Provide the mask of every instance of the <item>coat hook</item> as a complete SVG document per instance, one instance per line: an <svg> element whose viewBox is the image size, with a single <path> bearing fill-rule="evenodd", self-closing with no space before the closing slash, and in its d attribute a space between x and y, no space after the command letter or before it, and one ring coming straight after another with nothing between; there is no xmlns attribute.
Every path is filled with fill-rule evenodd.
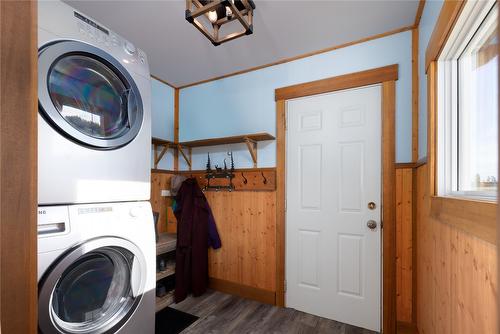
<svg viewBox="0 0 500 334"><path fill-rule="evenodd" d="M263 184L267 184L267 180L263 172L261 172L261 174L263 178Z"/></svg>
<svg viewBox="0 0 500 334"><path fill-rule="evenodd" d="M245 184L249 183L248 182L246 178L242 172L241 174L244 180L243 183Z"/></svg>

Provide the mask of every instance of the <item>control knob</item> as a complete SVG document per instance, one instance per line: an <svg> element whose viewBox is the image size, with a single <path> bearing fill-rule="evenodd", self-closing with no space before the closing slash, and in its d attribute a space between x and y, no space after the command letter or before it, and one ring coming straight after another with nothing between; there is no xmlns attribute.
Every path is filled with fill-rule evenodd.
<svg viewBox="0 0 500 334"><path fill-rule="evenodd" d="M136 47L131 43L127 41L124 44L124 48L127 53L131 55L134 55L136 51Z"/></svg>

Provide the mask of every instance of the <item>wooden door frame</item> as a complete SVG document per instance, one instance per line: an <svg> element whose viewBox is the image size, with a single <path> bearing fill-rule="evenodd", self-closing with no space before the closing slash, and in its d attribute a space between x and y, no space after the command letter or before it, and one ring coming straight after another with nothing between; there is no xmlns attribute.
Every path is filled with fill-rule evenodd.
<svg viewBox="0 0 500 334"><path fill-rule="evenodd" d="M382 203L391 203L388 205L382 204L382 220L383 224L382 235L382 275L382 328L384 333L396 333L396 234L395 211L395 82L398 78L398 64L378 68L280 88L275 90L276 112L277 179L277 183L276 252L276 304L284 307L285 285L285 246L286 236L285 232L286 164L286 100L375 84L382 84L382 111Z"/></svg>
<svg viewBox="0 0 500 334"><path fill-rule="evenodd" d="M0 131L0 244L0 324L2 333L36 333L37 329L37 169L37 126L38 110L37 87L37 1L0 1L1 64Z"/></svg>

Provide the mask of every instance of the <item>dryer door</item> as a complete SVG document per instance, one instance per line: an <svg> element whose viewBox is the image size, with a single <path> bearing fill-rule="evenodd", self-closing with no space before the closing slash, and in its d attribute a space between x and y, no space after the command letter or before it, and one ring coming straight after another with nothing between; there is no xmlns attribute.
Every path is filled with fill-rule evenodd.
<svg viewBox="0 0 500 334"><path fill-rule="evenodd" d="M39 52L39 110L43 117L58 131L63 135L83 145L98 149L114 149L125 145L134 139L140 130L143 119L143 109L141 97L137 87L132 77L120 62L103 50L85 43L76 41L61 41L42 47Z"/></svg>
<svg viewBox="0 0 500 334"><path fill-rule="evenodd" d="M88 241L62 255L49 269L40 281L39 288L39 328L42 333L114 333L126 322L136 309L141 300L145 285L147 272L145 259L139 248L129 241L120 238L106 237Z"/></svg>

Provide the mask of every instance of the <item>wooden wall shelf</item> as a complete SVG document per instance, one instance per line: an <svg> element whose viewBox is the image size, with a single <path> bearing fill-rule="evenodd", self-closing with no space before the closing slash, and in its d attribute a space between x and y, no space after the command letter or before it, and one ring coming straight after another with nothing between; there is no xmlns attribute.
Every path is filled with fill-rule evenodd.
<svg viewBox="0 0 500 334"><path fill-rule="evenodd" d="M258 133L254 134L250 134L235 136L215 138L200 140L181 142L180 145L190 148L197 147L201 147L223 145L245 143L254 163L254 168L257 168L257 142L271 140L275 140L275 137L267 133ZM190 168L192 166L189 164Z"/></svg>
<svg viewBox="0 0 500 334"><path fill-rule="evenodd" d="M190 147L200 147L222 145L231 144L244 143L248 141L248 140L256 142L270 140L275 140L275 137L267 133L258 133L254 134L250 134L235 136L215 138L200 140L189 141L179 143L183 146Z"/></svg>
<svg viewBox="0 0 500 334"><path fill-rule="evenodd" d="M154 169L157 169L158 164L161 160L169 148L177 150L181 153L181 155L191 170L192 164L192 148L201 147L245 143L254 163L254 168L257 168L257 142L262 141L275 140L275 137L267 133L257 133L255 134L251 134L207 139L182 142L177 143L157 138L152 137L152 143L154 146ZM158 154L158 150L161 146L161 150ZM188 152L184 152L186 148Z"/></svg>
<svg viewBox="0 0 500 334"><path fill-rule="evenodd" d="M170 147L171 148L175 148L176 146L174 142L153 137L152 139L152 143L154 148L154 168L156 169L159 163ZM161 148L161 152L158 152L159 148Z"/></svg>

